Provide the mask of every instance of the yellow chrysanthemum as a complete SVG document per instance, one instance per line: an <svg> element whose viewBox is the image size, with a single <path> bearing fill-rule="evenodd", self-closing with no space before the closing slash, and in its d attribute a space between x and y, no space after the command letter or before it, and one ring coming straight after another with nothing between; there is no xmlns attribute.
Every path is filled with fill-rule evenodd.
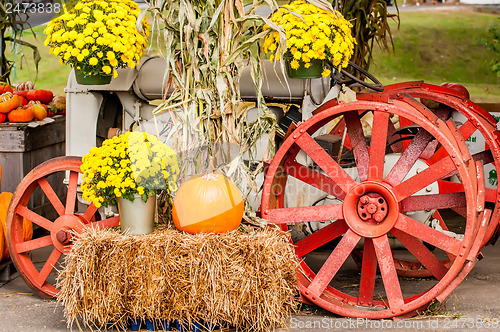
<svg viewBox="0 0 500 332"><path fill-rule="evenodd" d="M348 63L354 51L354 46L356 42L351 33L352 24L343 18L342 14L338 11L330 12L319 8L302 0L296 0L289 4L282 7L272 15L271 20L284 29L287 38L286 49L283 57L288 61L299 60L306 65L313 59L324 60L329 60L337 66L344 67L344 63ZM264 39L263 44L263 51L269 55L273 60L276 55L275 50L279 49L280 45L280 38L278 32L269 33ZM264 30L270 31L269 26L265 25Z"/></svg>
<svg viewBox="0 0 500 332"><path fill-rule="evenodd" d="M141 10L134 1L120 1L110 0L110 2L95 0L80 0L73 6L63 6L64 10L61 14L54 17L47 25L44 31L47 36L44 42L45 46L49 47L49 52L58 56L62 64L67 64L88 74L116 74L112 67L134 67L141 57L147 44L147 38L149 34L149 24L146 18L141 19L142 31L138 31L136 24ZM90 62L88 56L93 58ZM112 55L108 56L110 50ZM96 64L94 58L98 60Z"/></svg>

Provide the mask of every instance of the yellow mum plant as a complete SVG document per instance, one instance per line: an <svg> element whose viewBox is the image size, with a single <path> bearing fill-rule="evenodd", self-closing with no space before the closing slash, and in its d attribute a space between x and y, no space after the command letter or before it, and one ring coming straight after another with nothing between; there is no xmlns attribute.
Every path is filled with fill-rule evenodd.
<svg viewBox="0 0 500 332"><path fill-rule="evenodd" d="M47 35L44 45L50 47L50 52L60 58L61 64L67 64L83 72L85 76L97 75L108 76L112 75L116 77L117 73L115 68L128 67L134 68L141 58L149 35L149 24L145 18L141 22L142 32L138 31L136 26L140 12L138 5L133 0L110 0L106 1L81 0L77 1L70 1L63 6L64 10L50 21L44 31Z"/></svg>
<svg viewBox="0 0 500 332"><path fill-rule="evenodd" d="M291 68L296 69L301 67L309 68L313 61L321 61L325 69L325 62L330 64L339 71L346 67L354 51L355 40L351 33L352 24L343 17L341 13L337 11L331 12L317 7L302 0L297 0L288 5L284 5L272 15L271 20L285 30L287 41L287 47L283 55L284 59L288 61ZM279 59L281 51L279 47L280 39L278 31L265 37L263 44L263 52L270 54L270 60ZM326 68L321 75L330 76L330 69Z"/></svg>
<svg viewBox="0 0 500 332"><path fill-rule="evenodd" d="M144 132L129 132L104 141L101 147L94 147L83 158L81 169L83 173L83 180L81 187L83 194L83 199L93 203L97 207L103 205L116 204L115 197L122 197L134 201L134 194L142 195L142 199L146 202L149 195L154 194L156 189L167 189L171 191L177 190L176 181L179 171L176 154L173 150L153 136Z"/></svg>

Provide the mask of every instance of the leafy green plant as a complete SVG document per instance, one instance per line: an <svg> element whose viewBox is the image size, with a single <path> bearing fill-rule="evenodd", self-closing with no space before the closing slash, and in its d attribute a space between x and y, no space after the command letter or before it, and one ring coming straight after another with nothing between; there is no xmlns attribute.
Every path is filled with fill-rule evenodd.
<svg viewBox="0 0 500 332"><path fill-rule="evenodd" d="M500 29L498 23L495 23L488 31L489 35L487 39L480 40L480 43L489 48L492 53L493 53L493 57L490 61L490 67L492 72L496 73L499 78L500 76Z"/></svg>
<svg viewBox="0 0 500 332"><path fill-rule="evenodd" d="M368 71L373 57L373 50L376 42L381 49L389 52L394 50L394 45L389 21L392 19L397 20L399 28L399 11L396 3L397 14L392 14L388 13L387 4L384 0L341 0L339 2L342 13L346 19L352 21L354 26L352 30L357 43L351 61Z"/></svg>
<svg viewBox="0 0 500 332"><path fill-rule="evenodd" d="M15 4L14 0L2 0L0 3L0 81L10 83L10 75L15 65L14 61L8 60L6 56L7 44L8 42L13 49L18 45L30 47L33 51L33 58L36 69L38 72L38 64L41 58L38 50L36 46L21 39L23 31L25 30L25 26L29 27L28 20L28 14L13 10Z"/></svg>

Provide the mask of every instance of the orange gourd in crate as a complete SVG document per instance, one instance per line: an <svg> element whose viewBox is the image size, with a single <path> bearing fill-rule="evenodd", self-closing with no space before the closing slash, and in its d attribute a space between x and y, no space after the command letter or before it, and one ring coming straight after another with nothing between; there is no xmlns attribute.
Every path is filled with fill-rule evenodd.
<svg viewBox="0 0 500 332"><path fill-rule="evenodd" d="M15 109L8 113L8 118L10 122L18 123L29 122L33 120L34 118L34 114L33 109L29 108L26 109L22 107L19 107Z"/></svg>
<svg viewBox="0 0 500 332"><path fill-rule="evenodd" d="M18 95L15 95L10 92L7 92L0 95L0 113L8 113L19 106L20 104L20 99Z"/></svg>
<svg viewBox="0 0 500 332"><path fill-rule="evenodd" d="M193 234L198 233L222 233L231 231L237 229L241 222L244 211L244 203L240 192L234 183L222 174L211 171L203 175L196 175L184 183L179 189L174 199L172 213L173 220L176 227L181 231Z"/></svg>

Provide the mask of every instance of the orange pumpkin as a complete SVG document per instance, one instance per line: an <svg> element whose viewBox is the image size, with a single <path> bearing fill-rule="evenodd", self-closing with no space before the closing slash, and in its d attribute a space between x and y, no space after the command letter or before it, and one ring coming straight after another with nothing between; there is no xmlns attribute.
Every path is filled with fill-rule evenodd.
<svg viewBox="0 0 500 332"><path fill-rule="evenodd" d="M3 227L0 227L0 261L2 261L3 260L5 244L6 240L5 240L6 238L4 234Z"/></svg>
<svg viewBox="0 0 500 332"><path fill-rule="evenodd" d="M8 118L10 122L29 122L33 120L34 118L34 114L32 109L30 108L26 109L22 107L19 107L15 109L8 113Z"/></svg>
<svg viewBox="0 0 500 332"><path fill-rule="evenodd" d="M20 105L20 99L18 95L15 95L10 92L9 92L2 94L0 97L0 113L8 113Z"/></svg>
<svg viewBox="0 0 500 332"><path fill-rule="evenodd" d="M10 256L8 249L6 238L6 223L8 208L13 195L12 193L8 192L2 192L0 195L0 222L2 230L4 237L3 254L3 258L9 258ZM33 226L31 221L23 217L23 235L24 241L31 240L33 235Z"/></svg>
<svg viewBox="0 0 500 332"><path fill-rule="evenodd" d="M240 192L234 183L222 174L218 173L210 172L203 175L196 175L184 183L179 189L174 199L173 206L172 215L175 226L181 231L193 234L200 233L222 233L231 231L237 229L241 222L244 211L244 203Z"/></svg>

